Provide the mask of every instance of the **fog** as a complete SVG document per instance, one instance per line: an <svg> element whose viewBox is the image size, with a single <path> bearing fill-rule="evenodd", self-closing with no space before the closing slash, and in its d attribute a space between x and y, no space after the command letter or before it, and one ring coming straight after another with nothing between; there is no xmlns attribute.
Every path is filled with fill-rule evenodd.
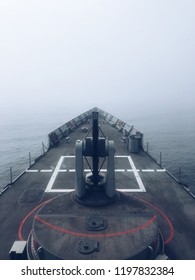
<svg viewBox="0 0 195 280"><path fill-rule="evenodd" d="M195 69L195 0L92 0L57 0L16 0L1 0L0 5L0 113L1 121L9 116L13 117L34 114L38 117L69 112L78 114L95 106L99 107L115 115L124 116L128 114L134 116L180 111L195 110L195 81L194 77Z"/></svg>

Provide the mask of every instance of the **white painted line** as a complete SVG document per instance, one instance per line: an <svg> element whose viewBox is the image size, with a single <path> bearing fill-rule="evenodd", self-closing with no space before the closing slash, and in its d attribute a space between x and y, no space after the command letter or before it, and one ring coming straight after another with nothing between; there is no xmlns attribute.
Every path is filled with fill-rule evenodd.
<svg viewBox="0 0 195 280"><path fill-rule="evenodd" d="M128 156L126 155L117 155L114 157L119 158L128 158Z"/></svg>
<svg viewBox="0 0 195 280"><path fill-rule="evenodd" d="M115 155L117 156L113 156L116 158L128 158L128 155ZM75 155L65 155L67 156L62 156L65 158L75 158Z"/></svg>
<svg viewBox="0 0 195 280"><path fill-rule="evenodd" d="M134 171L134 174L138 184L140 188L143 192L146 192L146 190L140 177L133 161L130 155L129 154L128 159L129 161L131 166Z"/></svg>
<svg viewBox="0 0 195 280"><path fill-rule="evenodd" d="M61 193L64 193L73 191L76 189L52 189L48 192L59 193L57 192ZM126 192L143 192L143 189L142 191L139 187L138 189L117 189L117 191Z"/></svg>
<svg viewBox="0 0 195 280"><path fill-rule="evenodd" d="M67 156L62 156L65 158L75 158L75 155L69 155Z"/></svg>
<svg viewBox="0 0 195 280"><path fill-rule="evenodd" d="M29 173L35 173L39 172L39 170L27 169L26 172Z"/></svg>
<svg viewBox="0 0 195 280"><path fill-rule="evenodd" d="M41 169L40 172L43 173L49 173L54 171L50 169L47 169L49 170L44 169Z"/></svg>
<svg viewBox="0 0 195 280"><path fill-rule="evenodd" d="M74 188L70 189L52 189L53 185L58 174L58 172L75 172L75 169L68 169L70 170L64 169L60 169L60 167L65 157L66 158L74 158L76 157L72 155L70 156L61 156L59 160L47 186L45 192L62 193L71 192L69 191L74 191ZM127 158L129 161L131 168L132 169L117 169L114 171L119 172L125 172L125 171L129 172L133 172L134 174L139 187L140 188L134 189L129 189L131 188L125 189L117 189L118 191L127 192L146 192L146 190L140 177L138 173L140 170L136 168L132 159L131 156L127 156L123 155L119 156L119 155L114 157L119 158ZM86 172L90 172L92 170L88 169L83 170ZM101 169L102 172L107 172L107 169ZM38 172L38 170L35 171L29 170L29 172ZM47 172L52 172L52 170L50 171ZM161 172L163 171L158 171Z"/></svg>
<svg viewBox="0 0 195 280"><path fill-rule="evenodd" d="M48 184L45 190L45 192L50 192L57 176L61 165L64 159L64 156L61 156L52 175Z"/></svg>
<svg viewBox="0 0 195 280"><path fill-rule="evenodd" d="M157 172L166 172L166 169L156 169Z"/></svg>
<svg viewBox="0 0 195 280"><path fill-rule="evenodd" d="M57 192L64 193L73 191L76 189L52 189L46 192L50 192L57 193Z"/></svg>
<svg viewBox="0 0 195 280"><path fill-rule="evenodd" d="M71 169L67 170L67 171L71 173L76 172L75 169ZM84 169L84 172L91 172L91 170L89 169ZM103 172L107 172L107 169L102 169L99 171ZM60 171L60 170L59 169L59 171Z"/></svg>
<svg viewBox="0 0 195 280"><path fill-rule="evenodd" d="M135 189L129 189L131 188L127 189L117 189L118 191L125 192L143 192L143 190L139 188Z"/></svg>
<svg viewBox="0 0 195 280"><path fill-rule="evenodd" d="M115 172L126 172L124 171L130 172L134 172L134 170L132 169L126 169L128 170L124 169L115 169ZM75 172L75 169L64 170L60 169L59 172L68 172L72 173ZM92 170L88 169L84 169L84 172L89 172ZM107 169L102 169L99 171L103 172L107 172ZM138 172L141 170L137 169Z"/></svg>
<svg viewBox="0 0 195 280"><path fill-rule="evenodd" d="M143 169L140 171L145 172L154 172L156 170L152 169Z"/></svg>

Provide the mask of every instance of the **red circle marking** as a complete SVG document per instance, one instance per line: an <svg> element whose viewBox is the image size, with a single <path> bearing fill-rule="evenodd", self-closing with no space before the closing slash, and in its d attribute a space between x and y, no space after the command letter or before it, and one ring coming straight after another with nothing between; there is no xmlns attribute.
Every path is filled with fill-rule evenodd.
<svg viewBox="0 0 195 280"><path fill-rule="evenodd" d="M25 217L20 224L18 231L18 236L21 241L25 240L24 239L22 235L22 229L25 223L32 214L42 206L46 204L52 200L53 199L48 199L50 200L47 200L43 202L31 210Z"/></svg>
<svg viewBox="0 0 195 280"><path fill-rule="evenodd" d="M167 244L172 240L174 233L174 229L172 224L168 217L164 214L164 212L157 207L152 204L149 202L143 199L136 196L136 198L142 201L159 212L166 221L168 224L170 231L169 237L165 240L164 241L165 244Z"/></svg>
<svg viewBox="0 0 195 280"><path fill-rule="evenodd" d="M145 223L139 226L125 231L119 232L110 233L104 234L88 234L71 231L57 226L46 221L37 216L35 216L35 219L41 223L57 231L68 234L81 237L111 237L123 235L132 233L143 229L149 226L153 223L156 218L156 215L153 215L151 219L150 219Z"/></svg>
<svg viewBox="0 0 195 280"><path fill-rule="evenodd" d="M170 232L169 237L163 242L166 244L167 244L172 240L174 233L174 229L172 224L168 217L163 213L160 209L149 202L141 198L135 197L138 199L142 201L151 207L158 211L168 224L169 226ZM55 198L54 196L54 198L47 200L43 202L31 210L25 217L20 224L18 231L18 236L20 240L24 240L23 236L22 235L22 230L24 225L30 216L43 205L46 204ZM130 233L134 231L137 231L143 228L148 226L152 223L155 218L156 220L156 215L154 215L151 219L144 224L139 227L122 232L116 233L110 233L109 235L111 236L125 234ZM79 233L73 232L60 228L59 229L67 233L68 233L80 236L83 234ZM47 222L43 220L36 216L35 218L45 222L46 224ZM49 227L57 228L56 226L48 223L51 226ZM88 237L90 235L89 233Z"/></svg>

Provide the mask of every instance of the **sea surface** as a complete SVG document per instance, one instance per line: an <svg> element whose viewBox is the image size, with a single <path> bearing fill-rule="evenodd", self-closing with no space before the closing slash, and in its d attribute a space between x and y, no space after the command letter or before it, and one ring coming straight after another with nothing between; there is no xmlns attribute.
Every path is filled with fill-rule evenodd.
<svg viewBox="0 0 195 280"><path fill-rule="evenodd" d="M185 112L176 112L156 114L133 116L130 117L129 114L113 112L113 115L118 116L124 121L131 125L133 125L139 130L144 133L144 145L146 151L147 147L149 152L159 163L161 154L162 165L177 178L180 176L181 181L190 187L190 190L195 194L195 113L187 111ZM43 143L45 148L48 144L47 134L56 128L76 116L76 115L61 112L59 115L48 115L43 118L28 116L18 116L1 119L0 124L0 189L9 183L11 179L10 172L10 167L12 171L12 180L24 171L43 151ZM181 173L179 174L179 169Z"/></svg>

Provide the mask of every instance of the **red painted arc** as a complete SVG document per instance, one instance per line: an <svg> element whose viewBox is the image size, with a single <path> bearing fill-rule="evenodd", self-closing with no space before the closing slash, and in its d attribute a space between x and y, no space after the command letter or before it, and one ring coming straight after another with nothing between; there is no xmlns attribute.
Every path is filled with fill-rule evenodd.
<svg viewBox="0 0 195 280"><path fill-rule="evenodd" d="M172 225L172 224L167 216L158 208L149 202L141 198L136 197L138 199L145 203L154 209L158 211L168 224L170 231L169 237L163 242L166 244L167 244L172 240L174 233L174 229ZM31 210L25 217L20 224L18 231L18 236L20 240L24 240L22 233L23 227L26 222L34 212L38 210L39 208L48 203L52 200L56 198L54 196L54 198L47 200L43 202Z"/></svg>
<svg viewBox="0 0 195 280"><path fill-rule="evenodd" d="M159 212L161 216L165 219L169 226L170 232L169 237L165 240L164 241L165 244L168 244L172 239L174 235L174 228L171 222L168 217L164 214L164 211L163 213L161 209L160 211L160 209L149 202L141 198L137 197L135 197L145 203L151 207Z"/></svg>
<svg viewBox="0 0 195 280"><path fill-rule="evenodd" d="M78 232L71 231L57 226L46 221L42 219L38 216L34 216L36 220L50 228L63 233L75 236L84 237L112 237L124 235L133 233L146 228L150 226L156 219L156 215L153 215L151 219L150 219L145 223L137 227L123 231L119 232L106 233L98 234L89 234Z"/></svg>
<svg viewBox="0 0 195 280"><path fill-rule="evenodd" d="M50 200L47 200L43 202L31 210L25 217L20 224L18 231L18 235L19 239L23 241L24 239L22 235L22 230L24 225L31 215L42 206L46 204L52 200L53 199L48 199Z"/></svg>

